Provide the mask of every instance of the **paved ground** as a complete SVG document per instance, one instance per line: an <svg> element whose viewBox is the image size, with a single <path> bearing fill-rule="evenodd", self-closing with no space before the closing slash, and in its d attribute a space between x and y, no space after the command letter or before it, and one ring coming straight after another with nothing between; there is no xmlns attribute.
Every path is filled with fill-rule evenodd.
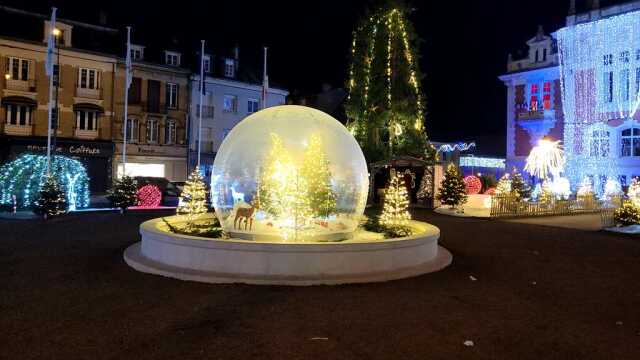
<svg viewBox="0 0 640 360"><path fill-rule="evenodd" d="M122 261L122 251L137 239L137 225L153 214L87 214L43 223L0 221L0 359L194 359L519 359L640 359L640 238L499 221L454 218L418 211L417 216L438 225L442 231L442 242L454 255L454 264L440 273L389 283L351 286L299 288L228 285L218 286L184 282L135 272ZM475 347L464 347L465 340L474 341Z"/></svg>
<svg viewBox="0 0 640 360"><path fill-rule="evenodd" d="M535 217L511 219L506 221L519 223L539 225L558 227L591 231L599 231L601 228L601 221L600 214L585 214L583 215L561 216Z"/></svg>

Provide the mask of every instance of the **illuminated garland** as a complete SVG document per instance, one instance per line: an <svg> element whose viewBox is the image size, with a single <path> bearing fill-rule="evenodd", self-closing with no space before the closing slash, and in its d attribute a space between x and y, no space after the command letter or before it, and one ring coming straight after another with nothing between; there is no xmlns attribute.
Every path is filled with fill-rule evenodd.
<svg viewBox="0 0 640 360"><path fill-rule="evenodd" d="M158 186L151 184L147 184L138 189L137 194L137 200L138 198L137 206L145 208L156 208L160 206L162 198L162 194Z"/></svg>
<svg viewBox="0 0 640 360"><path fill-rule="evenodd" d="M26 209L32 206L44 184L47 172L47 157L42 155L23 154L16 159L0 167L0 204L13 205L13 196L15 196L19 208ZM85 168L81 162L62 156L52 156L51 163L51 173L60 189L65 193L68 210L72 211L78 208L84 208L89 206L89 179Z"/></svg>
<svg viewBox="0 0 640 360"><path fill-rule="evenodd" d="M485 168L504 169L506 168L505 159L491 158L481 158L469 156L460 157L460 167L472 167Z"/></svg>
<svg viewBox="0 0 640 360"><path fill-rule="evenodd" d="M438 148L437 153L445 153L457 151L463 152L468 150L476 146L475 142L470 142L472 143L467 143L447 144L443 144Z"/></svg>

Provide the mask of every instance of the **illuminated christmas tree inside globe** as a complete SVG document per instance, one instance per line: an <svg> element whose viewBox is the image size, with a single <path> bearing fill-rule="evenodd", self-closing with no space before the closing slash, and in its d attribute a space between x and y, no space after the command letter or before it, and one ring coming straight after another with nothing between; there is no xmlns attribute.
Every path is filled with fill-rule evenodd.
<svg viewBox="0 0 640 360"><path fill-rule="evenodd" d="M366 203L368 188L368 175L366 161L357 142L344 126L332 117L318 110L301 106L286 105L269 108L249 116L235 127L224 140L216 156L211 183L211 201L224 230L233 237L254 240L274 240L290 242L303 241L337 241L348 239L357 227Z"/></svg>

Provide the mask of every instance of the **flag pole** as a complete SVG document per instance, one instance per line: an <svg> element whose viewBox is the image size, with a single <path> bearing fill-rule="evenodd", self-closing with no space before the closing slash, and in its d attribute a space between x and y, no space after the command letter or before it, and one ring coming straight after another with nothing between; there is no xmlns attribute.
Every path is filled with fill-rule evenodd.
<svg viewBox="0 0 640 360"><path fill-rule="evenodd" d="M127 137L128 110L128 94L131 83L131 62L130 35L131 27L127 25L127 37L126 52L125 75L124 107L123 116L124 116L123 123L124 130L123 135L122 163L122 173L123 177L126 176L126 159Z"/></svg>
<svg viewBox="0 0 640 360"><path fill-rule="evenodd" d="M46 72L49 77L49 93L48 116L47 146L47 175L50 175L51 167L51 131L52 127L53 105L53 56L55 49L54 31L55 29L57 8L52 6L52 12L48 37L47 55L46 64Z"/></svg>
<svg viewBox="0 0 640 360"><path fill-rule="evenodd" d="M268 48L264 46L264 51L263 72L263 80L262 101L262 109L265 109L267 106L267 94L269 85L268 85L267 64L267 54Z"/></svg>
<svg viewBox="0 0 640 360"><path fill-rule="evenodd" d="M201 40L201 50L200 73L200 85L199 90L200 88L199 101L199 119L198 128L197 163L197 168L201 167L200 166L201 158L201 146L202 124L202 109L203 103L204 81L204 60L205 40Z"/></svg>

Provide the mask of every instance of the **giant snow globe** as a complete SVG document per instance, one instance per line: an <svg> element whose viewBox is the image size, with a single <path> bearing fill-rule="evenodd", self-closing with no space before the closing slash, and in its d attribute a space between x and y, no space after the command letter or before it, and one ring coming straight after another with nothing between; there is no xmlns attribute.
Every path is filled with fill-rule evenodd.
<svg viewBox="0 0 640 360"><path fill-rule="evenodd" d="M211 181L211 200L223 228L232 238L263 241L298 242L319 241L337 241L348 239L357 227L365 207L368 189L368 177L366 161L360 148L355 139L343 125L329 115L318 110L301 106L287 105L268 108L251 115L234 127L224 140L215 158Z"/></svg>

